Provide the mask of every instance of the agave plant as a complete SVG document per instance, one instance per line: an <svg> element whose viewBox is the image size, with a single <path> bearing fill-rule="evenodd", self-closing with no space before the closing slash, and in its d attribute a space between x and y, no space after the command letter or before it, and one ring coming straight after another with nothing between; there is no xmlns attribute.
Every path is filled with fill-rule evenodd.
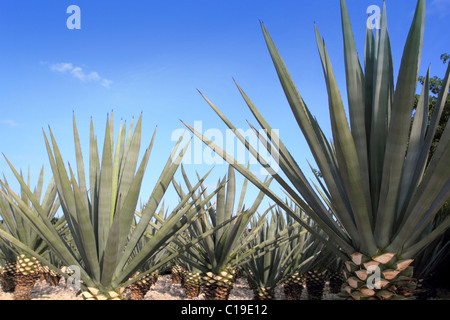
<svg viewBox="0 0 450 320"><path fill-rule="evenodd" d="M173 264L171 267L170 274L171 272L171 284L182 284L184 280L184 271L183 264L181 261L181 259L177 259L175 260L180 260Z"/></svg>
<svg viewBox="0 0 450 320"><path fill-rule="evenodd" d="M159 251L153 255L146 261L140 267L138 271L131 277L139 277L141 274L147 272L146 274L145 275L129 285L130 292L129 293L129 300L142 300L146 294L157 281L159 276L159 268L156 269L152 267L160 264L160 262L165 260L165 259L170 253L162 246ZM132 257L137 255L140 251L151 238L156 235L157 231L160 226L157 228L154 227L154 224L151 220L148 227L144 235L140 240L136 246L132 254ZM158 225L162 225L162 223L155 223ZM155 270L151 272L146 271L148 270ZM139 212L138 214L139 218L141 216Z"/></svg>
<svg viewBox="0 0 450 320"><path fill-rule="evenodd" d="M8 242L0 238L0 283L1 287L4 292L14 292L15 286L16 262L16 258L18 255L13 246ZM3 221L0 222L3 224Z"/></svg>
<svg viewBox="0 0 450 320"><path fill-rule="evenodd" d="M447 273L446 262L450 257L450 251L447 249L450 247L449 230L434 240L433 243L421 250L413 263L415 275L419 281L417 297L419 299L426 299L435 296L437 286L445 287L440 278L440 272L445 274ZM432 224L427 229L422 236L423 238L431 232L446 218L446 206L440 210L442 212L436 216Z"/></svg>
<svg viewBox="0 0 450 320"><path fill-rule="evenodd" d="M307 290L309 300L322 300L322 298L326 282L329 277L329 270L330 264L334 262L337 257L333 254L324 248L323 247L318 255L311 263L307 271L303 273L304 276L305 286Z"/></svg>
<svg viewBox="0 0 450 320"><path fill-rule="evenodd" d="M46 266L41 266L39 262L36 258L17 248L4 249L9 258L4 278L9 284L4 283L8 291L14 289L14 300L30 300L30 295L36 283ZM33 229L26 221L18 211L18 209L9 203L6 199L9 187L8 183L4 177L4 181L0 181L1 186L0 203L0 216L3 222L0 228L34 251L41 255L47 254L49 248L46 242ZM58 222L55 226L59 231L64 224L64 219L57 219L55 217L60 205L53 179L49 183L49 184L41 201L43 186L44 170L42 166L39 177L37 186L35 188L33 194L41 203L41 207L44 208L43 214L50 220L54 219ZM31 202L22 188L20 195L22 201L30 210L34 211ZM30 170L28 170L27 188L31 188L30 181ZM12 249L15 253L15 255L11 253ZM23 175L21 171L21 177L23 180Z"/></svg>
<svg viewBox="0 0 450 320"><path fill-rule="evenodd" d="M168 245L160 248L158 252L145 262L135 274L134 277L138 277L142 273L147 272L147 274L129 286L130 292L130 300L139 300L143 299L145 295L156 282L159 276L159 271L165 269L169 263L175 263L180 260L179 258L167 259L166 258L177 251L171 247L173 247L173 243L168 243ZM150 220L144 235L140 240L132 254L132 256L137 255L147 242L157 234L159 230L170 218L168 215L168 211L165 212L165 207L163 202L158 213L154 213L153 219ZM136 218L140 219L142 217L142 213L145 209L145 206L141 206L141 210L136 212ZM137 222L136 219L132 228L136 228ZM163 265L161 265L161 261L168 261ZM170 214L174 216L177 212L175 211ZM155 271L148 273L147 270L155 270ZM180 237L185 234L185 232L177 236ZM152 266L159 266L156 269Z"/></svg>
<svg viewBox="0 0 450 320"><path fill-rule="evenodd" d="M199 296L202 290L203 283L202 274L201 270L195 267L195 265L188 263L184 260L180 259L180 264L179 266L181 270L182 276L181 274L182 281L180 281L182 287L183 287L186 297L191 299L195 298ZM188 259L194 259L195 262L195 258L186 253Z"/></svg>
<svg viewBox="0 0 450 320"><path fill-rule="evenodd" d="M142 300L146 294L157 281L159 276L159 268L156 269L152 267L159 264L160 261L164 260L169 254L163 247L159 252L154 255L142 265L138 271L131 277L139 277L139 279L129 285L130 292L129 297L130 300ZM145 273L143 277L140 274ZM150 272L147 270L154 270ZM139 249L135 252L138 253Z"/></svg>
<svg viewBox="0 0 450 320"><path fill-rule="evenodd" d="M242 267L247 276L247 280L254 293L254 300L271 300L275 298L275 289L292 271L292 267L296 266L292 261L299 261L298 257L303 256L305 252L304 248L297 245L300 238L304 237L307 232L299 223L287 223L282 212L279 209L273 210L269 221L265 217L263 221L256 221L252 224L259 230L256 236L248 245L248 251L252 252L250 256L245 260L246 262ZM259 248L256 251L251 248ZM304 259L305 262L310 259Z"/></svg>
<svg viewBox="0 0 450 320"><path fill-rule="evenodd" d="M318 256L324 250L323 245L320 241L316 241L310 232L306 232L304 227L297 223L297 227L289 231L290 237L293 239L289 242L290 250L296 252L288 258L289 259L286 264L286 272L282 280L284 293L287 300L300 300L302 295L303 290L306 285L306 277L309 272L315 272L314 263ZM289 206L304 222L312 228L316 228L314 221L307 217L304 211L293 203L290 203ZM290 215L286 215L287 226L295 226L295 221ZM295 235L300 235L294 238Z"/></svg>
<svg viewBox="0 0 450 320"><path fill-rule="evenodd" d="M102 157L100 159L91 119L89 170L89 185L87 185L79 137L74 116L73 122L78 182L70 165L67 172L54 136L50 129L51 144L44 133L49 159L62 209L73 239L73 245L58 233L55 227L45 214L45 210L9 161L8 162L24 192L33 205L33 210L7 186L9 204L19 212L65 264L78 273L81 281L82 294L85 299L124 299L126 286L152 272L178 254L174 253L167 257L138 276L129 280L145 262L160 251L175 235L184 231L196 213L196 209L192 207L189 194L173 209L174 213L143 246L137 255L132 254L147 229L149 223L157 209L186 150L188 144L177 154L181 139L176 144L136 225L132 228L143 177L153 144L156 131L137 169L137 164L140 146L142 114L139 118L134 131L132 124L127 135L126 126L121 124L115 150L113 140L113 116L107 118ZM42 261L57 272L57 268L51 266L46 259L5 232L0 230L1 237L11 242L20 249ZM193 191L201 184L202 178Z"/></svg>
<svg viewBox="0 0 450 320"><path fill-rule="evenodd" d="M246 210L244 202L246 191L246 181L242 189L237 209L235 207L236 185L234 169L230 166L228 170L228 177L226 176L218 184L218 190L215 204L205 203L202 208L200 218L190 225L189 230L191 238L198 239L185 253L179 257L202 272L206 300L227 300L235 280L235 269L240 263L238 255L245 246L249 239L247 232L250 219L257 210L263 199L264 193L260 192L250 208ZM192 192L192 187L184 170L183 176L187 186L195 201L203 196ZM178 184L178 192L182 197L184 193ZM179 243L183 244L184 239L178 238ZM206 191L202 185L203 191L206 197ZM270 184L270 178L265 184Z"/></svg>
<svg viewBox="0 0 450 320"><path fill-rule="evenodd" d="M327 279L329 282L329 289L330 293L335 294L340 294L342 286L345 282L345 272L344 274L345 262L341 258L331 253L330 260L332 260L328 263L327 272ZM328 247L323 247L325 251Z"/></svg>
<svg viewBox="0 0 450 320"><path fill-rule="evenodd" d="M267 147L267 151L279 161L278 166L286 176L282 178L236 129L235 134L262 165L306 213L317 223L327 236L323 237L314 230L310 230L317 239L327 244L331 250L346 260L347 276L346 293L352 299L400 299L411 297L415 286L411 264L419 251L450 227L450 216L441 222L431 233L422 238L423 232L432 221L438 210L450 195L450 167L447 160L449 156L450 126L446 126L439 143L428 163L427 158L449 89L450 67L446 72L436 106L428 122L429 71L415 113L413 108L422 50L425 20L425 0L418 0L413 20L405 45L396 83L394 83L393 60L384 3L379 30L366 29L364 67L360 64L345 0L340 0L349 116L348 120L325 44L316 26L315 31L327 89L332 133L332 145L328 140L299 93L265 25L261 24L265 40L284 92L296 120L307 142L323 178L322 183L329 202L323 203L320 191L316 191L285 146L242 89L237 87L261 127L267 132L266 136L258 135ZM210 140L188 126L190 130L264 192L276 203L301 223L301 219L253 174ZM231 130L236 128L208 99L207 101Z"/></svg>
<svg viewBox="0 0 450 320"><path fill-rule="evenodd" d="M58 286L62 277L60 273L56 272L48 267L49 266L43 265L40 271L40 278L42 281L46 281L50 286ZM48 250L46 255L44 255L44 256L48 262L49 261L52 266L54 266L60 270L64 267L62 260L57 257L53 251L49 250Z"/></svg>

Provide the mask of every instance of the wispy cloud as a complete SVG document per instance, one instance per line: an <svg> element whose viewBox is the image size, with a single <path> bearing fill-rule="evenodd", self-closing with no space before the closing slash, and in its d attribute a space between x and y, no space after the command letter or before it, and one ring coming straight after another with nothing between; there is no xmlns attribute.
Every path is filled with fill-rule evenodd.
<svg viewBox="0 0 450 320"><path fill-rule="evenodd" d="M0 121L1 123L11 127L17 127L21 125L15 121L11 119L4 119Z"/></svg>
<svg viewBox="0 0 450 320"><path fill-rule="evenodd" d="M427 13L433 15L437 15L441 18L448 16L450 13L450 0L432 0L429 4L427 8Z"/></svg>
<svg viewBox="0 0 450 320"><path fill-rule="evenodd" d="M61 72L65 72L73 69L73 65L70 63L58 63L50 66L51 69L55 71Z"/></svg>
<svg viewBox="0 0 450 320"><path fill-rule="evenodd" d="M71 63L58 63L50 65L50 69L57 72L64 73L68 73L77 79L83 82L95 82L99 84L104 87L109 88L112 82L111 80L101 77L97 72L93 71L86 73L80 66L75 66Z"/></svg>

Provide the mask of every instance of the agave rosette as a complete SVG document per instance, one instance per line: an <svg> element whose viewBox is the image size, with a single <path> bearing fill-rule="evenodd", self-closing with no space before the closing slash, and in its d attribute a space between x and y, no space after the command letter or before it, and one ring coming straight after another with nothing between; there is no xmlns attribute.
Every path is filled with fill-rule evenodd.
<svg viewBox="0 0 450 320"><path fill-rule="evenodd" d="M394 81L393 61L384 3L379 29L367 28L363 67L357 53L345 0L341 0L341 13L349 116L348 120L324 41L316 26L315 33L327 89L333 139L331 144L303 100L264 24L262 26L264 37L284 92L296 120L307 142L322 176L319 191L309 181L288 150L243 90L238 86L239 91L261 127L267 132L267 137L258 135L267 147L267 151L276 159L285 177L281 177L243 136L236 129L235 134L251 153L291 197L320 227L327 234L326 238L308 226L270 189L265 186L252 172L236 161L213 142L187 125L190 130L264 192L274 201L338 255L347 260L347 293L354 299L384 299L409 297L414 290L411 264L416 254L450 226L449 216L430 232L422 236L441 206L450 196L450 169L448 165L450 129L447 125L430 160L428 154L448 94L450 71L448 67L432 116L428 121L429 71L426 78L415 114L413 108L421 57L425 22L425 0L419 0L405 45L396 84ZM230 129L236 128L206 97L209 104ZM376 283L370 283L366 280L375 270L379 271Z"/></svg>
<svg viewBox="0 0 450 320"><path fill-rule="evenodd" d="M50 163L63 213L73 239L71 244L60 234L47 216L45 210L9 161L8 162L27 197L33 205L33 210L7 186L8 195L7 200L24 218L62 261L65 265L78 272L83 290L83 296L87 299L123 299L126 287L178 255L177 251L167 256L147 270L129 280L151 257L159 253L162 247L166 246L175 235L183 232L198 212L190 201L190 194L186 195L173 210L171 215L139 249L139 253L135 251L155 214L188 146L177 152L181 142L181 137L175 146L138 220L137 224L133 225L142 182L154 140L155 133L138 166L142 121L141 115L134 130L132 124L127 135L126 126L121 124L115 150L113 139L113 121L112 116L107 119L102 155L100 160L96 139L91 121L89 163L89 184L87 186L80 142L74 116L73 123L78 180L69 164L69 173L65 166L54 136L50 129L50 142L44 133ZM62 272L57 268L51 265L48 260L0 229L0 236L26 252L37 258L56 272ZM194 192L200 186L200 182L193 188Z"/></svg>

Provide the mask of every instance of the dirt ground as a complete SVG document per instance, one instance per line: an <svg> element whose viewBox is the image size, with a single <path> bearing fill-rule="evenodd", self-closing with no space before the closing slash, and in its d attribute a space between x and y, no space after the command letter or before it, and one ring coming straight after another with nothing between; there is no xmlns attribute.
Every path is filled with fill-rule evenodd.
<svg viewBox="0 0 450 320"><path fill-rule="evenodd" d="M82 298L74 289L66 288L64 279L62 279L58 286L54 287L42 281L38 281L31 295L32 300L82 300ZM160 275L157 282L149 291L144 298L144 300L191 300L186 297L184 290L180 284L171 284L171 275ZM246 281L244 278L238 278L230 295L228 300L253 300L253 294ZM334 300L341 299L337 295L331 294L328 291L326 287L322 300ZM6 293L0 289L0 300L13 300L13 293ZM276 290L276 294L275 298L279 300L284 300L284 294L281 285ZM205 298L203 292L200 295L192 300L204 300ZM308 300L306 290L303 290L302 299Z"/></svg>
<svg viewBox="0 0 450 320"><path fill-rule="evenodd" d="M82 300L82 297L76 291L65 286L65 280L62 278L58 286L54 287L42 281L38 281L31 295L32 300ZM156 283L145 296L143 300L190 300L186 296L183 289L180 284L171 284L171 275L160 275ZM239 278L235 284L233 289L230 294L229 300L253 300L253 294L244 278ZM336 294L330 293L326 284L322 300L340 300L343 299ZM450 294L449 290L437 289L437 297L429 299L439 299L450 300ZM276 289L275 300L283 300L285 299L282 287L278 286ZM0 300L13 300L13 294L3 292L0 287ZM307 290L305 289L302 294L301 300L308 300ZM201 294L192 300L205 300L204 294Z"/></svg>

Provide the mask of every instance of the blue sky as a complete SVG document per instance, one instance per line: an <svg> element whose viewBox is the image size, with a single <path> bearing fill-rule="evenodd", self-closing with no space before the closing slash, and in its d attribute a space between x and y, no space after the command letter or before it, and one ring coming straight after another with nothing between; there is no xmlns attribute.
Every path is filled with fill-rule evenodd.
<svg viewBox="0 0 450 320"><path fill-rule="evenodd" d="M98 138L102 141L107 114L114 110L115 128L119 126L120 118L129 122L143 113L142 152L157 125L157 135L141 194L143 201L147 198L175 142L171 135L178 129L184 129L180 119L192 125L196 121L202 121L203 130L214 129L225 130L225 126L196 91L201 90L238 128L249 129L245 120L253 120L232 80L236 79L274 128L279 128L281 138L304 169L309 171L306 160L313 160L294 120L279 83L264 42L258 20L264 22L282 55L301 94L326 133L330 136L326 90L316 45L313 26L315 21L326 42L340 88L345 102L345 82L339 1L197 0L169 1L3 0L0 6L0 149L17 168L31 169L33 183L44 164L47 180L50 172L42 131L52 127L65 160L74 164L72 117L74 111L86 159L88 144L89 124L92 116ZM443 76L446 68L439 59L440 54L450 51L450 0L428 0L426 28L421 70L423 76L431 63L432 75ZM395 72L399 69L400 59L417 1L391 0L387 2L388 24L393 50ZM369 5L383 6L380 0L347 0L358 51L363 54L366 10ZM66 10L69 5L77 5L81 10L81 30L71 30L65 25L69 15ZM208 184L213 184L226 173L226 165L216 165ZM186 170L194 180L196 170L203 175L210 167L205 165L186 165ZM3 156L0 160L0 170L12 184L14 180Z"/></svg>

